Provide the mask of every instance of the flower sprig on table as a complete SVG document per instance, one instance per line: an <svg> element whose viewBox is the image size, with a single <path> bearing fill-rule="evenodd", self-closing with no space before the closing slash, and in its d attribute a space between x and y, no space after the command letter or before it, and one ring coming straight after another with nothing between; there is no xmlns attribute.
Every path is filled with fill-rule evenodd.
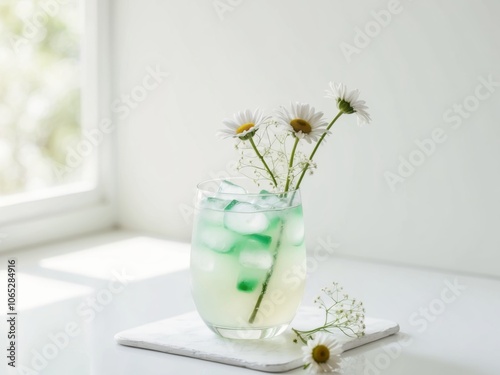
<svg viewBox="0 0 500 375"><path fill-rule="evenodd" d="M362 302L350 297L337 282L333 282L332 286L321 288L324 297L319 296L313 301L321 309L323 309L325 313L324 323L320 326L309 330L299 330L292 327L292 331L296 334L295 343L301 342L306 345L302 346L303 353L304 369L309 369L309 373L318 373L335 372L340 369L342 348L335 339L334 331L337 330L350 337L363 337L366 326L364 322L365 316L365 309Z"/></svg>
<svg viewBox="0 0 500 375"><path fill-rule="evenodd" d="M359 99L359 93L357 89L349 91L345 85L341 83L330 82L326 97L334 100L339 111L335 117L329 122L324 118L324 114L308 104L300 103L291 103L289 107L282 107L276 111L274 118L266 115L259 109L253 111L247 110L234 114L233 118L224 120L224 124L227 128L219 131L219 135L223 138L233 138L238 140L236 147L241 153L238 168L243 173L250 167L249 177L259 185L263 181L267 181L269 189L279 192L287 192L299 188L306 173L312 173L317 166L314 160L317 151L332 127L343 114L356 114L360 125L371 121L365 101ZM310 153L300 150L304 143L315 144Z"/></svg>
<svg viewBox="0 0 500 375"><path fill-rule="evenodd" d="M294 342L300 341L305 344L318 332L334 333L335 329L350 337L360 337L364 336L364 331L366 327L364 322L365 316L365 310L363 302L349 296L338 283L333 282L331 287L325 287L321 289L324 296L317 296L314 302L319 308L324 310L325 316L323 325L310 330L299 330L292 328L297 337Z"/></svg>

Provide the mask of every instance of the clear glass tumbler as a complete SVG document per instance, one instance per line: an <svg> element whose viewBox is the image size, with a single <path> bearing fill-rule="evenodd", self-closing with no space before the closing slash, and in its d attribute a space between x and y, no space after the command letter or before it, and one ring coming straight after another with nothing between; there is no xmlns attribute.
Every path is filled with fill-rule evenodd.
<svg viewBox="0 0 500 375"><path fill-rule="evenodd" d="M249 339L269 338L283 333L295 315L303 295L305 281L306 253L304 238L304 226L300 192L270 193L252 185L251 180L240 178L225 180L211 180L198 185L195 218L192 237L191 266L192 293L198 312L208 327L216 333L226 338Z"/></svg>

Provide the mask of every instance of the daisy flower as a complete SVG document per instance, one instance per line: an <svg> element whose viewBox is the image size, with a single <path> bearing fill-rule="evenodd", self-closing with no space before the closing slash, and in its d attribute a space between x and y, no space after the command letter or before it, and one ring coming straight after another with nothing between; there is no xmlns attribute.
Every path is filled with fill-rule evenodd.
<svg viewBox="0 0 500 375"><path fill-rule="evenodd" d="M218 136L222 138L238 138L242 140L246 140L252 137L261 125L268 120L269 116L264 116L261 110L257 109L253 112L247 108L245 111L241 111L233 115L233 119L224 119L223 123L229 129L223 129L218 132Z"/></svg>
<svg viewBox="0 0 500 375"><path fill-rule="evenodd" d="M317 141L320 136L325 132L325 128L328 123L323 118L323 112L316 112L314 107L309 106L309 104L304 104L296 102L297 103L291 103L290 109L283 107L277 113L278 118L283 125L299 139L303 139L309 143L312 141Z"/></svg>
<svg viewBox="0 0 500 375"><path fill-rule="evenodd" d="M359 125L370 122L371 120L370 116L367 112L368 108L365 104L365 100L359 100L359 90L348 91L345 84L341 83L329 82L330 90L326 90L326 97L334 99L337 103L338 109L344 113L349 114L356 113Z"/></svg>
<svg viewBox="0 0 500 375"><path fill-rule="evenodd" d="M340 355L342 351L341 347L332 336L325 333L316 333L314 339L310 339L305 346L302 347L304 356L303 358L305 365L309 370L310 373L327 373L336 371L340 369Z"/></svg>

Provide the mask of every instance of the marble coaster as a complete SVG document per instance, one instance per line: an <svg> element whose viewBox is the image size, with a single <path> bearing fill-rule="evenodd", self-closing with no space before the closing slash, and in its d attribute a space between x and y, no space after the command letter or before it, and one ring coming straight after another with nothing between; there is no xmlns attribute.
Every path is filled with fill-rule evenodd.
<svg viewBox="0 0 500 375"><path fill-rule="evenodd" d="M256 340L233 340L221 338L208 329L196 311L188 313L123 331L115 335L115 340L122 345L152 350L206 360L268 372L285 372L302 366L302 344L292 343L295 336L289 329L284 333L272 339ZM344 351L378 340L398 332L400 327L397 323L385 320L370 318L365 318L366 327L365 336L358 338L351 338L339 333L335 335ZM309 329L321 325L314 322L324 320L324 311L314 307L301 307L291 326L297 329Z"/></svg>

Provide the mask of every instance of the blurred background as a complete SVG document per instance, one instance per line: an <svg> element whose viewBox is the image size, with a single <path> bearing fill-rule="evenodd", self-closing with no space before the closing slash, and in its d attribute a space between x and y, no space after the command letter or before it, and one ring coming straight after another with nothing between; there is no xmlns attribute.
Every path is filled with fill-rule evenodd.
<svg viewBox="0 0 500 375"><path fill-rule="evenodd" d="M442 0L435 2L401 0L361 2L278 0L228 0L110 1L106 22L108 35L93 27L81 1L52 2L52 8L39 0L0 2L0 226L11 239L20 231L9 231L12 197L59 187L66 195L77 183L86 183L89 189L107 186L93 202L111 203L105 221L80 217L57 227L45 217L45 232L56 238L86 231L120 227L183 241L190 241L195 185L203 180L237 174L234 166L238 156L231 141L219 141L214 134L222 125L221 120L240 110L259 107L268 112L291 101L307 102L331 119L336 113L335 103L323 97L329 81L343 81L350 89L359 88L373 120L369 126L357 127L355 116L343 116L317 155L318 170L302 184L308 246L313 251L317 239L328 237L337 243L340 255L500 276L499 197L500 171L496 164L500 157L500 40L499 1ZM104 52L95 62L96 72L85 73L82 63L93 62L93 47ZM53 207L72 207L67 201Z"/></svg>
<svg viewBox="0 0 500 375"><path fill-rule="evenodd" d="M80 41L82 22L82 15L78 2L74 1L62 8L53 16L38 11L45 1L2 1L0 5L0 194L5 195L44 189L57 185L78 181L81 177L81 167L59 179L56 172L58 167L64 163L68 147L77 142L81 135L81 111ZM38 19L32 17L37 13L43 16Z"/></svg>

